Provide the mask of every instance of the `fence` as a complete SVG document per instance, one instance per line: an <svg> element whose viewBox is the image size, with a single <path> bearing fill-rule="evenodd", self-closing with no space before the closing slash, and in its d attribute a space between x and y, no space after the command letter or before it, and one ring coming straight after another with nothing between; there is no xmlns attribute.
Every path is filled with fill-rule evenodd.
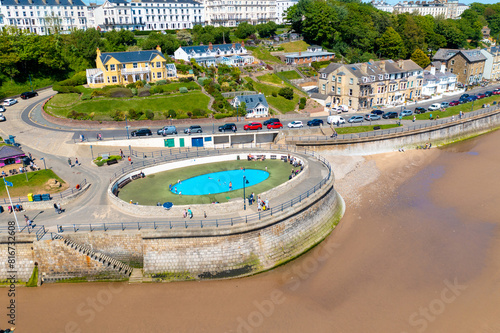
<svg viewBox="0 0 500 333"><path fill-rule="evenodd" d="M421 124L404 127L399 127L374 131L348 134L340 134L334 139L329 136L313 136L287 137L285 141L289 142L318 141L324 141L333 140L337 141L359 139L363 138L378 137L394 134L407 133L424 129L428 129L438 127L445 124L454 123L460 120L471 118L476 116L493 112L499 109L499 104L491 107L471 112L463 113L462 117L457 116L453 119L450 117Z"/></svg>
<svg viewBox="0 0 500 333"><path fill-rule="evenodd" d="M79 189L73 188L71 188L59 193L51 194L50 193L51 199L59 198L61 199L78 192L87 184L87 182L85 178L79 185ZM15 204L29 202L27 195L26 197L11 197L12 203ZM6 204L10 204L10 202L8 198L2 198L1 200L0 198L0 203Z"/></svg>
<svg viewBox="0 0 500 333"><path fill-rule="evenodd" d="M249 95L258 94L258 92L254 91L236 91L234 92L229 92L221 93L221 95L225 98L231 98L236 96Z"/></svg>
<svg viewBox="0 0 500 333"><path fill-rule="evenodd" d="M298 149L294 146L275 145L274 149L290 152L303 153L314 157L328 169L327 175L318 183L308 190L288 201L264 211L243 216L239 216L227 218L195 220L170 220L164 221L142 222L107 223L85 224L57 225L57 231L60 233L67 231L74 231L72 232L85 231L91 232L94 231L123 230L159 229L166 230L182 228L185 229L191 228L220 227L225 227L251 223L259 221L264 218L270 217L280 213L286 209L300 203L321 189L331 178L332 171L329 162L320 155L312 151ZM155 165L166 160L155 159L146 161L144 165L134 165L123 169L114 175L113 180L121 175L141 168L145 165ZM204 152L196 152L173 155L170 160L204 156L216 154L220 154L220 151L208 150ZM224 151L224 153L234 153L234 151Z"/></svg>
<svg viewBox="0 0 500 333"><path fill-rule="evenodd" d="M44 225L42 225L38 227L34 226L36 227L25 226L19 230L18 231L16 226L15 230L15 233L22 233L35 234L38 241L39 240L43 238L43 237L47 232ZM13 231L12 227L2 226L0 228L0 233L8 233Z"/></svg>

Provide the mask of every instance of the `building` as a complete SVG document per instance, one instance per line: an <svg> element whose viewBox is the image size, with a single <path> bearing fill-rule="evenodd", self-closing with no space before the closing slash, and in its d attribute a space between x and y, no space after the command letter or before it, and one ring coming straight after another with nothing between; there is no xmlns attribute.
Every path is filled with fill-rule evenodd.
<svg viewBox="0 0 500 333"><path fill-rule="evenodd" d="M234 97L231 104L235 108L240 106L244 102L246 106L246 118L267 117L269 114L269 106L265 97L263 94L255 94L253 95L243 95Z"/></svg>
<svg viewBox="0 0 500 333"><path fill-rule="evenodd" d="M222 44L218 44L214 45L210 42L209 45L189 46L180 46L174 53L174 58L177 60L191 61L191 59L195 59L197 63L207 67L221 63L233 66L244 66L254 62L254 57L248 54L248 53L243 42L242 43Z"/></svg>
<svg viewBox="0 0 500 333"><path fill-rule="evenodd" d="M379 10L385 11L391 13L394 11L394 6L390 4L383 0L372 0L371 2L372 6Z"/></svg>
<svg viewBox="0 0 500 333"><path fill-rule="evenodd" d="M490 33L491 31L488 26L484 26L481 31L482 35L483 35L483 39L489 39L490 37Z"/></svg>
<svg viewBox="0 0 500 333"><path fill-rule="evenodd" d="M483 75L483 78L489 80L500 80L500 47L490 47L486 49L482 49L481 52L486 58Z"/></svg>
<svg viewBox="0 0 500 333"><path fill-rule="evenodd" d="M486 57L478 50L439 49L433 57L433 61L438 61L442 63L444 62L450 73L457 75L457 81L465 85L474 85L479 83L483 79L483 75L486 59Z"/></svg>
<svg viewBox="0 0 500 333"><path fill-rule="evenodd" d="M40 35L44 35L59 32L66 33L73 29L80 29L84 30L88 28L87 15L87 5L81 0L0 0L0 28L11 26Z"/></svg>
<svg viewBox="0 0 500 333"><path fill-rule="evenodd" d="M133 0L129 2L125 0L106 0L103 5L95 8L95 18L96 24L102 31L119 30L155 30L178 29L189 29L198 24L203 25L205 20L204 15L204 8L201 3L191 0Z"/></svg>
<svg viewBox="0 0 500 333"><path fill-rule="evenodd" d="M102 53L97 49L96 68L86 70L87 76L87 82L91 88L97 88L109 85L115 85L119 84L124 85L141 80L145 80L149 82L154 82L166 79L176 78L177 74L175 64L167 64L165 56L161 53L161 49L158 45L156 50L125 52L118 52Z"/></svg>
<svg viewBox="0 0 500 333"><path fill-rule="evenodd" d="M0 147L0 167L3 167L9 165L22 163L22 159L26 156L24 152L19 148L14 146L5 145Z"/></svg>
<svg viewBox="0 0 500 333"><path fill-rule="evenodd" d="M206 24L216 26L235 27L242 22L247 22L253 25L266 23L272 21L276 21L276 0L238 0L234 1L220 0L204 0Z"/></svg>
<svg viewBox="0 0 500 333"><path fill-rule="evenodd" d="M446 70L446 65L438 62L434 62L430 64L430 69L424 71L424 79L422 91L422 95L425 96L439 95L445 92L453 91L457 89L457 76L447 71ZM437 67L440 70L436 71Z"/></svg>
<svg viewBox="0 0 500 333"><path fill-rule="evenodd" d="M319 103L332 106L347 105L349 109L358 111L368 109L377 106L388 106L401 105L412 99L420 98L423 84L423 69L411 60L382 60L377 62L372 61L365 63L348 64L332 63L319 71L319 95L314 94L313 98L317 99Z"/></svg>
<svg viewBox="0 0 500 333"><path fill-rule="evenodd" d="M282 56L282 60L286 62L286 64L290 65L294 65L309 64L313 62L320 61L326 61L334 59L335 55L334 53L330 52L323 51L322 47L316 45L312 45L307 48L307 51L303 52L286 53Z"/></svg>
<svg viewBox="0 0 500 333"><path fill-rule="evenodd" d="M278 24L284 24L285 22L286 11L291 7L297 4L299 0L276 0L276 21L274 21Z"/></svg>
<svg viewBox="0 0 500 333"><path fill-rule="evenodd" d="M428 15L435 17L441 16L447 19L458 19L465 10L469 8L469 6L458 2L458 0L444 0L424 1L420 1L404 1L397 3L394 7L394 13L416 13L423 16Z"/></svg>

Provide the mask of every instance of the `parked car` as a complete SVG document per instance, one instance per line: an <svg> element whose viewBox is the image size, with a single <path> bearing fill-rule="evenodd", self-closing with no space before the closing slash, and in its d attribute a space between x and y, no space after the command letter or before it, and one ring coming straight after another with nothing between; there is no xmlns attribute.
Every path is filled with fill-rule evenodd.
<svg viewBox="0 0 500 333"><path fill-rule="evenodd" d="M237 130L237 126L233 123L229 123L219 126L218 131L221 132L231 131L236 132Z"/></svg>
<svg viewBox="0 0 500 333"><path fill-rule="evenodd" d="M0 105L0 112L2 112L6 111L5 107L2 105Z"/></svg>
<svg viewBox="0 0 500 333"><path fill-rule="evenodd" d="M493 92L491 91L487 91L483 94L487 97L489 97L493 95Z"/></svg>
<svg viewBox="0 0 500 333"><path fill-rule="evenodd" d="M468 103L469 102L468 98L463 98L465 99L459 99L459 103L462 104Z"/></svg>
<svg viewBox="0 0 500 333"><path fill-rule="evenodd" d="M442 107L440 108L448 108L450 106L449 103L450 102L442 102L440 106Z"/></svg>
<svg viewBox="0 0 500 333"><path fill-rule="evenodd" d="M167 126L166 126L157 130L157 134L165 136L171 134L177 134L177 131L175 126L169 126L171 125Z"/></svg>
<svg viewBox="0 0 500 333"><path fill-rule="evenodd" d="M0 114L0 122L6 121L6 119L4 115L2 114Z"/></svg>
<svg viewBox="0 0 500 333"><path fill-rule="evenodd" d="M476 95L477 99L481 99L486 97L486 95L482 93L479 93Z"/></svg>
<svg viewBox="0 0 500 333"><path fill-rule="evenodd" d="M268 124L276 122L280 122L281 121L277 118L271 118L263 122L263 125L267 126Z"/></svg>
<svg viewBox="0 0 500 333"><path fill-rule="evenodd" d="M269 129L279 129L283 128L283 124L282 126L281 122L274 122L267 125L268 130Z"/></svg>
<svg viewBox="0 0 500 333"><path fill-rule="evenodd" d="M188 128L185 128L184 131L184 133L202 133L203 131L201 127L202 126L196 125L192 125ZM176 132L175 134L177 134Z"/></svg>
<svg viewBox="0 0 500 333"><path fill-rule="evenodd" d="M496 95L500 94L500 89L495 89L492 93L494 94L492 95Z"/></svg>
<svg viewBox="0 0 500 333"><path fill-rule="evenodd" d="M450 106L455 106L460 104L460 102L456 100L454 100L450 102L449 105Z"/></svg>
<svg viewBox="0 0 500 333"><path fill-rule="evenodd" d="M140 128L142 129L135 130L131 132L131 136L151 136L152 134L151 130L146 128Z"/></svg>
<svg viewBox="0 0 500 333"><path fill-rule="evenodd" d="M318 126L323 125L323 120L319 119L314 119L307 122L308 127L309 126Z"/></svg>
<svg viewBox="0 0 500 333"><path fill-rule="evenodd" d="M20 97L23 99L28 99L33 97L38 96L38 93L34 91L27 91L29 92L25 92L21 93Z"/></svg>
<svg viewBox="0 0 500 333"><path fill-rule="evenodd" d="M330 124L345 124L346 121L345 120L342 116L334 115L336 116L328 116L327 119L327 123Z"/></svg>
<svg viewBox="0 0 500 333"><path fill-rule="evenodd" d="M440 109L441 107L440 103L435 103L431 105L428 108L429 111L435 111Z"/></svg>
<svg viewBox="0 0 500 333"><path fill-rule="evenodd" d="M466 99L470 102L474 101L478 99L478 97L474 95L470 96Z"/></svg>
<svg viewBox="0 0 500 333"><path fill-rule="evenodd" d="M403 110L402 112L401 110L400 116L402 117L409 116L413 115L413 111L409 110Z"/></svg>
<svg viewBox="0 0 500 333"><path fill-rule="evenodd" d="M374 121L379 120L382 118L378 115L374 114L369 113L371 114L365 114L364 119L368 121ZM352 117L351 118L352 120Z"/></svg>
<svg viewBox="0 0 500 333"><path fill-rule="evenodd" d="M341 113L344 112L348 112L348 106L344 105L340 105L335 107L334 107L330 110L333 112Z"/></svg>
<svg viewBox="0 0 500 333"><path fill-rule="evenodd" d="M371 111L371 113L377 115L382 116L384 113L384 111L380 110L375 110Z"/></svg>
<svg viewBox="0 0 500 333"><path fill-rule="evenodd" d="M246 124L244 125L244 129L245 131L252 130L261 130L262 128L262 124L258 122L251 122L253 123Z"/></svg>
<svg viewBox="0 0 500 333"><path fill-rule="evenodd" d="M387 112L381 117L385 119L396 118L398 117L398 113L396 112Z"/></svg>
<svg viewBox="0 0 500 333"><path fill-rule="evenodd" d="M350 123L354 123L363 122L364 120L363 116L359 115L353 115L355 116L351 116L351 118L347 121Z"/></svg>
<svg viewBox="0 0 500 333"><path fill-rule="evenodd" d="M471 95L468 94L462 94L459 99L466 99Z"/></svg>
<svg viewBox="0 0 500 333"><path fill-rule="evenodd" d="M286 125L290 128L302 128L303 126L303 125L302 121L293 121L287 124L289 125Z"/></svg>
<svg viewBox="0 0 500 333"><path fill-rule="evenodd" d="M417 114L425 113L427 110L423 107L416 107L414 113Z"/></svg>
<svg viewBox="0 0 500 333"><path fill-rule="evenodd" d="M4 99L3 105L5 106L9 106L13 105L17 103L17 100L15 99L6 99L5 101Z"/></svg>

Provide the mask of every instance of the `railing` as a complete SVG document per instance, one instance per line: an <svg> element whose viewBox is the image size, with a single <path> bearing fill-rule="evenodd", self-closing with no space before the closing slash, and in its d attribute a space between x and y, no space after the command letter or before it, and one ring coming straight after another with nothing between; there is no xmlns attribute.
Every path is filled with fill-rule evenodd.
<svg viewBox="0 0 500 333"><path fill-rule="evenodd" d="M38 227L34 226L36 227L25 226L19 230L18 230L16 226L15 231L17 233L26 233L30 234L34 233L36 236L37 240L39 240L43 238L43 237L47 232L44 225L42 225ZM10 228L6 226L3 226L1 227L0 228L0 233L7 233L13 229L8 229Z"/></svg>
<svg viewBox="0 0 500 333"><path fill-rule="evenodd" d="M51 198L51 200L56 199L62 199L68 196L78 192L87 184L87 182L85 178L79 185L79 189L77 189L73 187L62 192L58 193L50 194ZM15 204L29 202L27 195L26 197L11 197L12 203ZM0 200L0 204L10 204L9 198L1 198Z"/></svg>
<svg viewBox="0 0 500 333"><path fill-rule="evenodd" d="M273 216L282 212L286 209L300 203L316 193L330 180L332 172L331 166L328 161L314 151L302 150L294 146L275 145L273 149L306 154L314 157L324 165L328 170L328 174L318 183L308 190L288 201L266 210L244 216L217 219L175 220L139 222L107 223L83 224L57 225L57 232L61 233L69 231L75 232L82 231L90 232L97 231L120 230L132 230L151 229L160 230L183 229L195 228L200 229L208 227L226 227L250 223L259 221L265 218ZM142 168L142 166L132 165L115 174L113 180L125 173ZM197 155L192 156L188 153L177 155L176 159L204 156L208 155ZM151 165L159 163L164 161L156 160L145 161L147 165ZM233 151L226 153L235 153Z"/></svg>
<svg viewBox="0 0 500 333"><path fill-rule="evenodd" d="M449 117L421 124L404 127L399 127L388 129L365 132L346 134L340 134L334 139L329 136L304 136L296 137L294 136L285 138L287 142L316 141L336 141L357 139L383 136L388 135L416 131L429 128L437 127L444 124L455 123L460 120L474 117L480 115L490 113L499 109L500 105L496 105L491 107L471 112L463 113L461 119L459 116ZM435 112L439 114L439 111Z"/></svg>

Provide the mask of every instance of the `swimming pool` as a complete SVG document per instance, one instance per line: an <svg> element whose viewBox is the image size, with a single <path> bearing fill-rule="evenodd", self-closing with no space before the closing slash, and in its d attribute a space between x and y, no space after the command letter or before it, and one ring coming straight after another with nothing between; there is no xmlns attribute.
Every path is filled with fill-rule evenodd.
<svg viewBox="0 0 500 333"><path fill-rule="evenodd" d="M175 194L190 195L202 195L213 194L237 190L243 188L243 177L246 177L245 187L249 187L257 184L265 180L269 177L269 173L267 171L252 169L237 169L206 174L183 180L171 187L171 192ZM231 183L232 187L230 190L230 184Z"/></svg>

